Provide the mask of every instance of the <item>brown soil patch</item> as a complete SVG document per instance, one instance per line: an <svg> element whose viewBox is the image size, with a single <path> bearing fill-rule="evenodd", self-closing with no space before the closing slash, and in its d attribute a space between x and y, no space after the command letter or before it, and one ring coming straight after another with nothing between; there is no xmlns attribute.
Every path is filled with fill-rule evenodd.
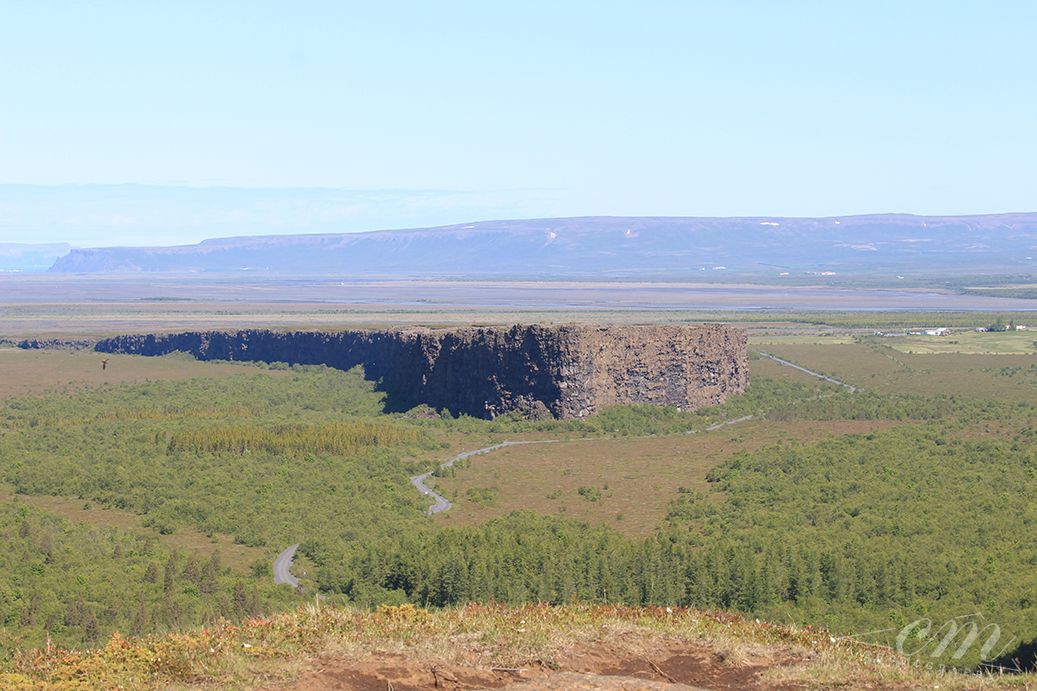
<svg viewBox="0 0 1037 691"><path fill-rule="evenodd" d="M774 667L802 662L803 654L787 650L770 652L734 663L708 643L675 644L634 652L627 645L618 646L602 641L578 646L548 663L537 661L517 668L498 668L486 665L418 664L401 655L371 654L355 659L336 657L315 661L313 669L287 685L267 686L267 690L302 691L387 691L433 691L445 689L469 690L506 688L510 691L544 691L558 689L590 689L634 691L705 689L712 691L735 691L743 689L771 690L777 687L761 678L763 672Z"/></svg>

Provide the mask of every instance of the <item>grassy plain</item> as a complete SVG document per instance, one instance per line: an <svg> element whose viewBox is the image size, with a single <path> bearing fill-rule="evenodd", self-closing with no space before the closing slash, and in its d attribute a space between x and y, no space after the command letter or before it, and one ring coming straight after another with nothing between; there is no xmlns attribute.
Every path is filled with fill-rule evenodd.
<svg viewBox="0 0 1037 691"><path fill-rule="evenodd" d="M707 501L723 501L723 495L711 493L705 476L718 462L739 451L750 450L791 438L803 443L851 433L867 433L893 426L889 421L796 422L780 424L757 418L704 433L638 438L590 439L508 447L472 457L470 467L457 471L456 477L436 478L436 488L454 503L454 509L435 518L445 525L477 524L517 510L532 509L538 513L606 524L625 535L636 538L650 535L665 515L670 502L682 494L691 494Z"/></svg>
<svg viewBox="0 0 1037 691"><path fill-rule="evenodd" d="M1011 310L1034 310L1034 301L959 295L928 283L870 281L865 285L800 277L795 281L773 284L680 278L549 280L468 279L424 277L359 280L349 276L286 277L249 275L191 276L134 275L116 276L61 276L50 274L0 274L0 337L91 335L195 329L388 327L414 324L447 325L534 323L681 323L711 321L737 322L775 333L785 330L784 321L822 333L835 329L918 328L941 325L968 328L988 325Z"/></svg>
<svg viewBox="0 0 1037 691"><path fill-rule="evenodd" d="M947 353L980 354L1037 355L1037 330L1033 331L980 332L963 330L951 332L945 336L911 335L886 337L882 338L890 347L902 352L917 354L943 354Z"/></svg>
<svg viewBox="0 0 1037 691"><path fill-rule="evenodd" d="M1026 402L1037 399L1037 356L976 351L972 352L916 353L896 348L890 339L869 339L856 343L827 345L760 342L753 338L750 347L764 351L867 391L928 396L944 395L989 398ZM771 366L767 371L775 372Z"/></svg>
<svg viewBox="0 0 1037 691"><path fill-rule="evenodd" d="M24 349L13 347L0 347L0 400L10 397L56 391L69 394L107 384L115 385L140 383L150 380L182 380L198 377L215 378L250 372L262 372L270 376L283 376L282 372L255 369L245 364L198 362L193 357L173 355L151 358L141 356L101 354L90 350L41 349ZM102 367L103 360L108 360L107 366Z"/></svg>
<svg viewBox="0 0 1037 691"><path fill-rule="evenodd" d="M856 340L855 333L847 331L832 333L801 333L797 335L775 335L767 332L762 333L758 330L752 330L752 346L775 345L818 345L825 346L853 344ZM797 331L805 331L801 326ZM791 330L787 325L784 330Z"/></svg>

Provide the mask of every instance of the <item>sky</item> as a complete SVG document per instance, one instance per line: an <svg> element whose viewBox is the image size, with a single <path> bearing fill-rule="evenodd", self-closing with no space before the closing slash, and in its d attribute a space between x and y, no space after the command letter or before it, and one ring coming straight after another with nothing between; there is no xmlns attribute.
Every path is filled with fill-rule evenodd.
<svg viewBox="0 0 1037 691"><path fill-rule="evenodd" d="M1037 40L1037 2L743 2L450 2L235 2L64 2L0 0L0 242L71 242L75 244L185 244L222 234L370 230L506 218L611 215L690 216L825 216L869 213L968 214L1037 211Z"/></svg>

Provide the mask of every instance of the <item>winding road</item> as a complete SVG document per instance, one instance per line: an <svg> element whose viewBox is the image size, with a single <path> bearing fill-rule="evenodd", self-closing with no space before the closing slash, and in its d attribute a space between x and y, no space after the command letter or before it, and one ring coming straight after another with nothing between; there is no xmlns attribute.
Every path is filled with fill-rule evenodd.
<svg viewBox="0 0 1037 691"><path fill-rule="evenodd" d="M447 511L452 507L451 503L426 485L424 481L436 471L431 471L420 475L411 477L410 481L421 493L434 498L435 502L425 513L430 515ZM464 452L440 465L440 469L450 467L457 461L476 455L492 451L507 446L541 443L557 443L565 440L531 440L527 441L510 441L471 451Z"/></svg>
<svg viewBox="0 0 1037 691"><path fill-rule="evenodd" d="M425 480L433 475L435 470L409 478L411 483L423 494L434 499L435 503L426 511L426 515L431 515L449 510L453 506L447 499L430 488L425 484ZM457 461L476 455L489 452L507 446L544 443L560 443L566 441L581 441L590 439L569 440L553 439L549 440L510 441L483 448L465 452L442 464L440 468L450 467ZM708 427L704 430L692 430L685 434L695 434L701 431L713 431L728 425L752 419L752 414L737 419L723 422ZM601 439L608 439L608 436Z"/></svg>

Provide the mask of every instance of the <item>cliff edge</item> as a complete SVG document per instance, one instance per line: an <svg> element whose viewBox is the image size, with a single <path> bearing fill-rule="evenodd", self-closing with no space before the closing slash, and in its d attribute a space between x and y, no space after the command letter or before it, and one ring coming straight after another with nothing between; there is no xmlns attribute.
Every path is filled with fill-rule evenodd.
<svg viewBox="0 0 1037 691"><path fill-rule="evenodd" d="M549 415L562 419L588 416L612 404L647 404L673 406L686 411L720 403L744 391L748 383L747 339L744 330L717 324L691 326L559 326L468 327L451 329L406 328L381 331L289 332L255 330L124 335L102 340L95 347L99 352L150 355L186 351L201 359L323 364L345 370L362 364L369 378L380 380L388 390L434 407L488 419L520 409L535 417Z"/></svg>

